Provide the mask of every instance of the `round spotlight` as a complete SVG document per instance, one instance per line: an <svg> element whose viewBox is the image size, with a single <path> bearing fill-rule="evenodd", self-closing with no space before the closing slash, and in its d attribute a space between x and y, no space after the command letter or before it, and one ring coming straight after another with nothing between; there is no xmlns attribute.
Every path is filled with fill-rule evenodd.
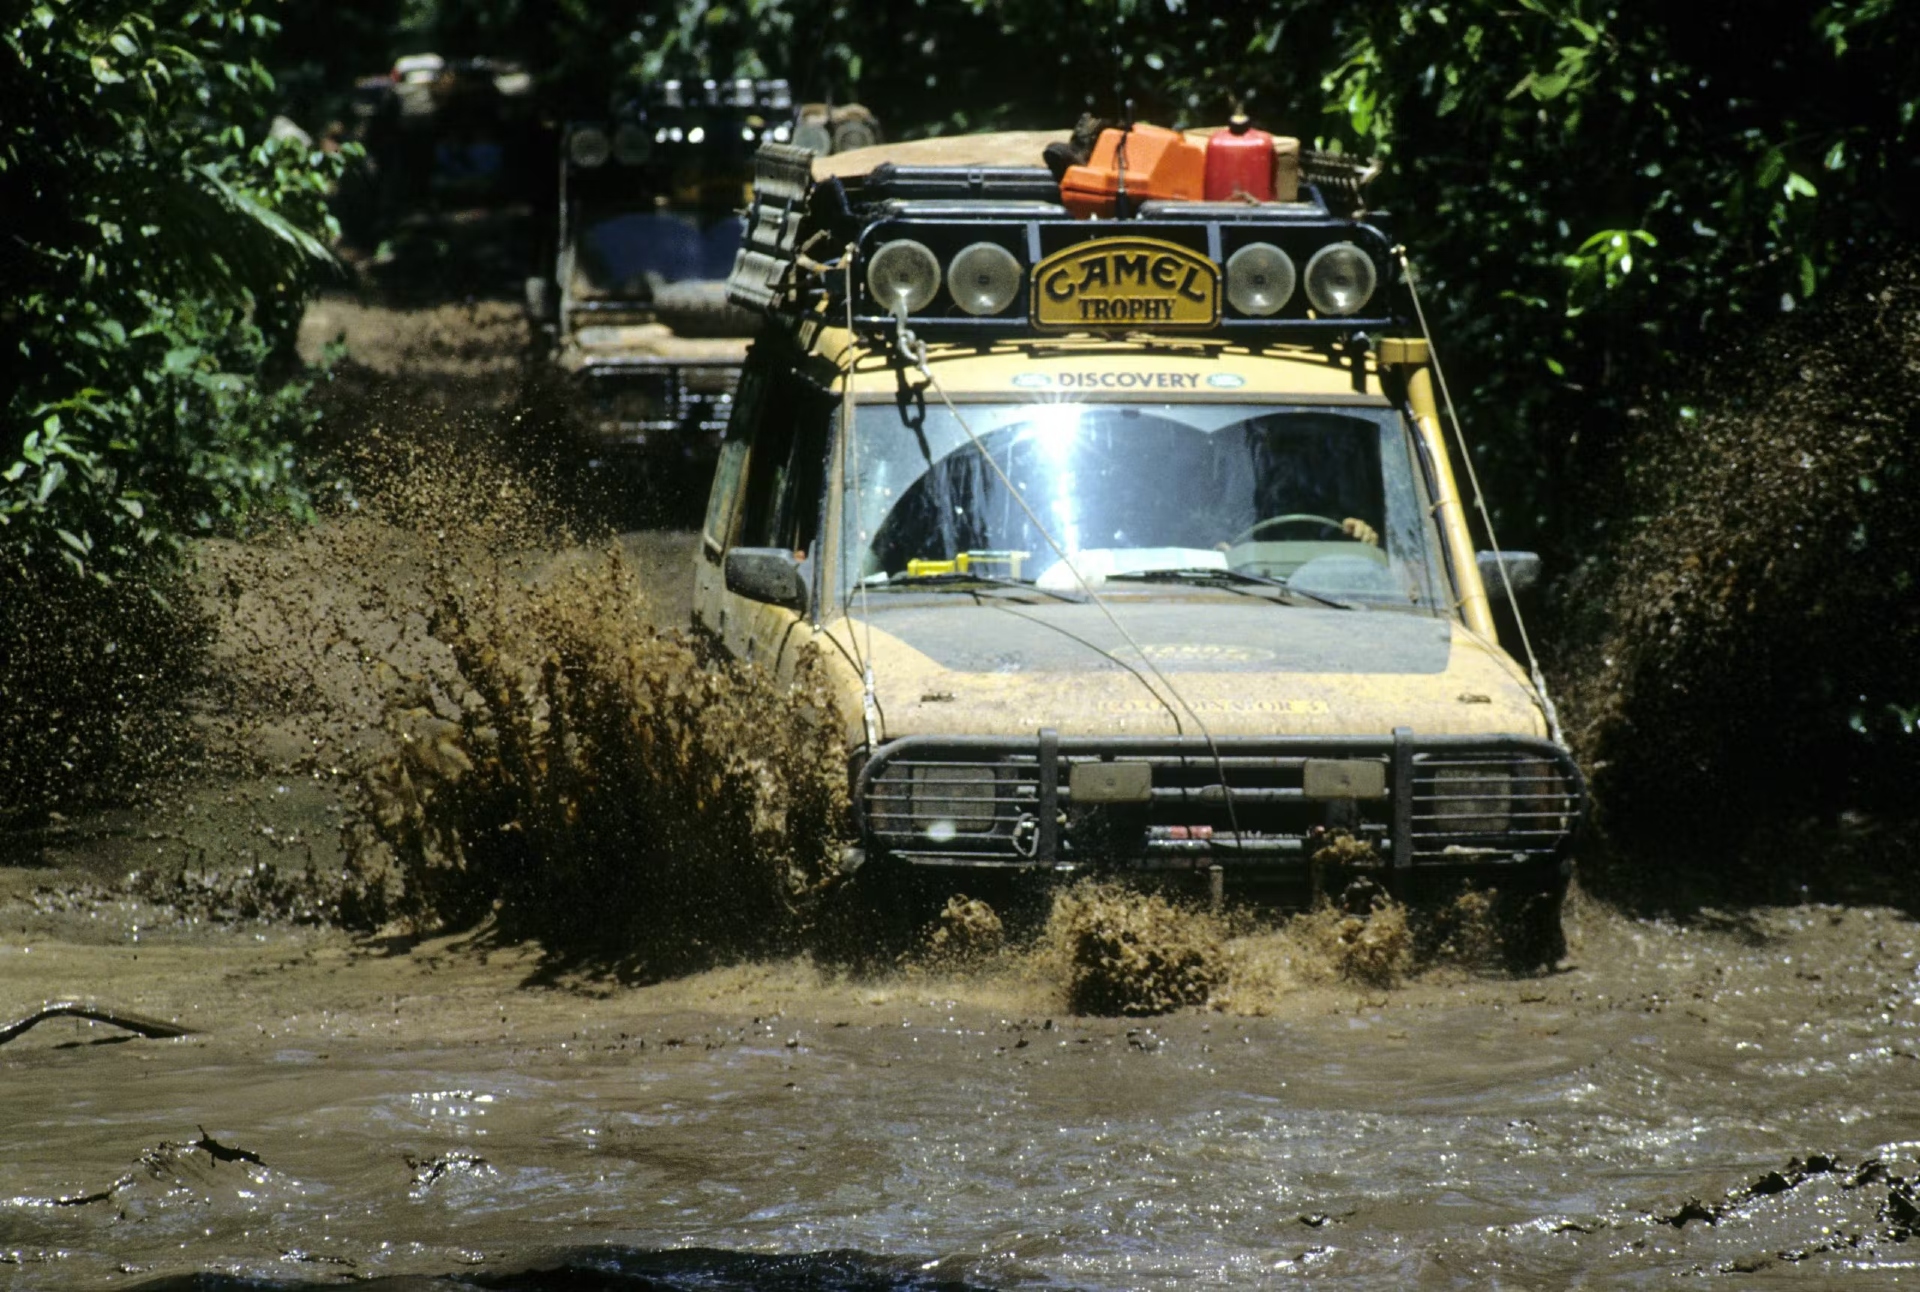
<svg viewBox="0 0 1920 1292"><path fill-rule="evenodd" d="M572 131L568 139L568 157L577 166L591 168L605 165L612 153L612 144L606 132L598 127L581 127Z"/></svg>
<svg viewBox="0 0 1920 1292"><path fill-rule="evenodd" d="M794 130L793 145L819 155L825 155L831 153L833 146L832 136L825 125L817 121L803 121Z"/></svg>
<svg viewBox="0 0 1920 1292"><path fill-rule="evenodd" d="M1228 302L1240 313L1256 317L1270 317L1284 307L1293 295L1296 285L1296 270L1291 258L1281 249L1269 243L1257 242L1242 247L1230 256L1226 265Z"/></svg>
<svg viewBox="0 0 1920 1292"><path fill-rule="evenodd" d="M871 124L858 118L841 121L831 128L832 149L836 154L874 145L880 141Z"/></svg>
<svg viewBox="0 0 1920 1292"><path fill-rule="evenodd" d="M1377 272L1371 257L1350 242L1336 242L1323 247L1312 256L1306 267L1305 286L1310 303L1324 316L1345 316L1355 314L1368 303L1377 285Z"/></svg>
<svg viewBox="0 0 1920 1292"><path fill-rule="evenodd" d="M941 269L932 251L920 242L908 239L899 239L884 244L870 257L867 275L869 291L882 308L894 313L903 307L906 314L913 314L925 308L934 298L941 284Z"/></svg>
<svg viewBox="0 0 1920 1292"><path fill-rule="evenodd" d="M967 246L954 257L947 268L949 289L957 304L968 313L977 316L1000 314L1019 293L1022 281L1021 265L1013 254L996 243L982 241Z"/></svg>
<svg viewBox="0 0 1920 1292"><path fill-rule="evenodd" d="M636 123L628 122L619 126L615 132L612 141L612 156L623 165L637 165L645 163L651 155L652 138L645 128Z"/></svg>

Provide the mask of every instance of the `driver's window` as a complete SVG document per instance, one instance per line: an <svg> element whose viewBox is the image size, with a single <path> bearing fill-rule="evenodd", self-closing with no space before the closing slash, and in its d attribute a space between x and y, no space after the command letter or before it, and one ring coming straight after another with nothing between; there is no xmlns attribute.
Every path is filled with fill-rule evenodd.
<svg viewBox="0 0 1920 1292"><path fill-rule="evenodd" d="M782 376L772 382L766 411L748 463L744 516L737 541L743 546L778 547L797 552L810 551L817 536L829 425L834 404L831 398L796 377Z"/></svg>
<svg viewBox="0 0 1920 1292"><path fill-rule="evenodd" d="M703 527L703 549L708 560L718 562L730 542L739 500L741 477L761 414L767 382L763 368L749 362L737 387L731 416L716 468Z"/></svg>

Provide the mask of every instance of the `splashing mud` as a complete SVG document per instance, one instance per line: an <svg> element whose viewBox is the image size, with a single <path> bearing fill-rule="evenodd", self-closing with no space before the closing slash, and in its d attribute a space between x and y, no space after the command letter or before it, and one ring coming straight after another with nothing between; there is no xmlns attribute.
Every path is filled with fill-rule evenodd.
<svg viewBox="0 0 1920 1292"><path fill-rule="evenodd" d="M1404 979L1414 965L1414 940L1405 906L1383 898L1374 902L1364 913L1353 913L1327 904L1294 918L1290 929L1295 939L1314 952L1314 960L1340 978L1375 987L1391 987Z"/></svg>
<svg viewBox="0 0 1920 1292"><path fill-rule="evenodd" d="M1793 312L1719 357L1694 391L1665 410L1621 455L1631 466L1617 486L1618 536L1561 601L1572 610L1566 716L1616 849L1587 858L1588 874L1612 891L1642 893L1659 904L1801 896L1802 886L1879 901L1891 885L1915 901L1912 784L1920 772L1920 743L1913 736L1920 704L1920 598L1914 595L1920 516L1910 494L1920 479L1920 263L1908 260L1859 270L1818 308ZM1865 848L1852 838L1877 819L1899 825ZM1738 864L1701 865L1701 856L1739 858Z"/></svg>
<svg viewBox="0 0 1920 1292"><path fill-rule="evenodd" d="M452 708L418 705L391 714L399 750L370 776L376 831L395 865L406 910L417 920L470 919L497 900L509 925L555 941L588 943L634 972L654 972L669 947L763 949L793 936L808 903L832 877L847 806L840 720L813 663L803 660L790 687L753 668L704 663L690 645L649 626L635 574L616 551L529 586L499 565L441 587L432 632L451 650L463 689L451 695Z"/></svg>
<svg viewBox="0 0 1920 1292"><path fill-rule="evenodd" d="M955 894L947 902L930 933L924 959L926 963L951 971L977 966L1005 948L1007 939L1005 925L999 914L986 901Z"/></svg>
<svg viewBox="0 0 1920 1292"><path fill-rule="evenodd" d="M1224 930L1218 921L1204 913L1176 905L1159 894L1144 893L1113 884L1086 881L1058 894L1043 937L1046 953L1063 965L1066 1003L1073 1012L1102 1015L1150 1015L1207 1002L1214 989L1225 981Z"/></svg>

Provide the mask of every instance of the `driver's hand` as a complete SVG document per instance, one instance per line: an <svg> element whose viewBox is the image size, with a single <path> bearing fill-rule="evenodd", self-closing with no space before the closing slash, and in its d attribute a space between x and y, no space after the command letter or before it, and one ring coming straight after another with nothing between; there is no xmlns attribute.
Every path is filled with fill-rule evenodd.
<svg viewBox="0 0 1920 1292"><path fill-rule="evenodd" d="M1340 529L1349 537L1372 547L1379 547L1379 535L1373 527L1363 520L1356 518L1346 518L1341 523Z"/></svg>

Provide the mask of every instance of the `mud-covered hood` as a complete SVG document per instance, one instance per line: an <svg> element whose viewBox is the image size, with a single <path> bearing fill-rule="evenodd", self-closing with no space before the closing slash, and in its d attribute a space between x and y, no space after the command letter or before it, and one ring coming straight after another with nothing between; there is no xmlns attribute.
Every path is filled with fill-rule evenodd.
<svg viewBox="0 0 1920 1292"><path fill-rule="evenodd" d="M563 344L558 362L567 370L626 361L654 361L709 364L740 363L744 358L749 342L745 337L694 337L679 335L664 323L602 324L582 327L570 334Z"/></svg>
<svg viewBox="0 0 1920 1292"><path fill-rule="evenodd" d="M1516 664L1450 620L1397 611L1328 609L1280 604L1264 598L1111 598L1109 606L1124 635L1097 605L953 594L923 596L888 593L830 630L857 657L871 644L876 694L887 737L915 734L1024 734L1048 726L1066 735L1171 734L1175 727L1160 679L1179 693L1167 698L1190 730L1190 706L1215 734L1386 734L1401 726L1428 733L1545 733L1541 714Z"/></svg>

